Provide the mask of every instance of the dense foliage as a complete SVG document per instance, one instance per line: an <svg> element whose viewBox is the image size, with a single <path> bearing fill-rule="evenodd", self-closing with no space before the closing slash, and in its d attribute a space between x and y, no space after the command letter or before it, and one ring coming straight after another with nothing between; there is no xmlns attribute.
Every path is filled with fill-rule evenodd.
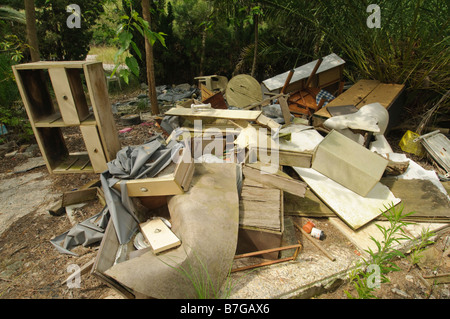
<svg viewBox="0 0 450 319"><path fill-rule="evenodd" d="M346 60L345 80L351 83L362 78L376 79L385 82L406 84L408 89L408 109L423 114L450 88L449 62L450 58L449 50L450 34L448 1L434 0L377 0L381 19L379 28L369 28L368 21L372 12L367 7L374 1L364 0L320 0L316 1L300 0L261 0L257 2L245 0L150 0L152 22L150 30L164 35L165 46L157 42L154 46L154 65L157 85L165 84L194 83L195 76L213 74L224 75L229 78L239 73L252 73L260 81L334 52ZM131 9L142 15L141 0L105 0L97 1L81 0L75 1L82 9L82 29L69 29L65 24L69 14L66 10L67 1L35 0L39 44L42 58L48 60L73 60L84 59L89 50L90 45L120 48L119 35L124 16L131 16ZM9 43L11 47L1 52L9 57L1 59L2 69L7 70L11 63L25 62L29 59L26 47L20 46L26 43L25 25L17 21L7 20L0 14L2 43ZM139 82L146 82L145 71L145 59L139 58L136 50L130 49L129 53L139 68ZM133 41L142 55L145 51L144 38L139 35L139 30L130 30L133 34ZM3 0L6 4L23 14L23 0ZM440 108L441 116L448 116L448 101Z"/></svg>

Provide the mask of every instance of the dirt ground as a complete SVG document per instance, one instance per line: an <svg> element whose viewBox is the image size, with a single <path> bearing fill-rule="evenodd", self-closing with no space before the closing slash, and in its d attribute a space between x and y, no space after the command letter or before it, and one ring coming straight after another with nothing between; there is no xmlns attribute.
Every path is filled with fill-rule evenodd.
<svg viewBox="0 0 450 319"><path fill-rule="evenodd" d="M96 244L89 247L79 246L72 250L79 256L72 256L59 253L50 242L52 238L69 230L72 225L67 215L56 216L40 212L36 209L14 222L0 237L0 299L89 299L120 298L120 296L94 276L89 274L82 275L80 289L69 288L64 282L71 273L68 267L74 264L80 267L94 259L100 245ZM450 299L449 284L433 284L422 277L449 273L450 265L450 257L444 253L450 246L450 230L447 230L435 237L435 244L430 246L434 253L427 264L412 267L406 258L396 261L401 271L389 274L390 282L383 285L374 293L379 299L403 299L416 298ZM50 178L52 182L51 193L60 194L80 187L99 178L98 174L77 174L49 175L46 166L33 169L33 172L41 172L44 178ZM142 144L154 134L162 131L153 120L138 125L126 126L133 129L127 133L118 133L122 146ZM333 291L314 297L320 299L347 299L346 290L356 297L355 289L347 281L335 286ZM325 220L314 220L318 226L328 234L326 241L339 240L345 245L351 245L333 226ZM88 206L77 210L74 214L77 223L99 212L102 208L98 200L94 200ZM0 174L10 172L18 165L27 160L17 156L13 158L0 158ZM68 130L69 140L73 141L71 147L77 148L79 138L76 131ZM433 165L427 160L412 158L429 170ZM118 131L125 127L116 115L116 125ZM391 145L397 145L400 137L390 136ZM305 242L304 249L308 249L309 244ZM26 173L14 174L19 176ZM301 234L298 234L301 241Z"/></svg>

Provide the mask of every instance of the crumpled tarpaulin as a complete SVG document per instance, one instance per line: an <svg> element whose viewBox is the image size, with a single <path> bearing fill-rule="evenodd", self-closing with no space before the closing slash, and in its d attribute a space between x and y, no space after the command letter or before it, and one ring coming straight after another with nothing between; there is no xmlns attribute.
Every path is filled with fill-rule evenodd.
<svg viewBox="0 0 450 319"><path fill-rule="evenodd" d="M50 241L59 252L76 256L78 255L70 250L79 245L87 246L98 242L102 240L104 231L105 230L109 220L109 214L106 206L101 212L76 225L66 232L54 238Z"/></svg>
<svg viewBox="0 0 450 319"><path fill-rule="evenodd" d="M54 238L51 242L60 252L75 255L71 249L81 244L87 245L101 241L108 222L108 218L112 219L120 244L123 245L129 241L137 229L139 224L138 220L134 213L135 209L133 203L127 193L126 183L120 183L121 192L119 192L112 187L122 179L128 179L149 178L154 177L170 164L173 154L177 154L179 150L183 147L182 143L171 141L167 145L161 134L153 137L150 141L140 146L128 146L120 150L117 154L115 159L107 164L108 170L99 175L105 198L106 206L102 212L75 226L69 231ZM96 223L92 223L101 215L103 215L101 220Z"/></svg>
<svg viewBox="0 0 450 319"><path fill-rule="evenodd" d="M135 209L133 204L128 195L125 182L120 184L121 191L119 192L112 187L121 179L134 179L154 177L172 162L172 154L176 154L183 146L183 144L175 141L170 141L166 146L163 137L158 135L147 143L137 147L127 146L117 153L116 159L108 163L108 171L102 173L100 177L106 203L110 211L112 220L120 243L123 245L129 242L139 225L139 221L134 213Z"/></svg>

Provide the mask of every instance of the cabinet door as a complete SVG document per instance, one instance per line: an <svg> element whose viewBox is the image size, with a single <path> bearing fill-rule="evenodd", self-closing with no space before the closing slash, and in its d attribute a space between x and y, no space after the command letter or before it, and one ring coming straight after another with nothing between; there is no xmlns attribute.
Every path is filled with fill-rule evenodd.
<svg viewBox="0 0 450 319"><path fill-rule="evenodd" d="M96 126L92 125L87 126L83 125L80 127L90 160L95 173L101 173L108 169L107 168L105 156L102 145L100 140L98 131Z"/></svg>

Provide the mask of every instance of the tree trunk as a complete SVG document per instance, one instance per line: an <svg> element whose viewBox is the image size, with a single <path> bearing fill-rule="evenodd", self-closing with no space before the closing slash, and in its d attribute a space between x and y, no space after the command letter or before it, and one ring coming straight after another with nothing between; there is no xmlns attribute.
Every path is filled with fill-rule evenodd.
<svg viewBox="0 0 450 319"><path fill-rule="evenodd" d="M253 78L256 70L257 55L258 49L258 16L256 13L254 16L253 22L254 20L254 31L255 35L254 50L253 64L252 66L251 75Z"/></svg>
<svg viewBox="0 0 450 319"><path fill-rule="evenodd" d="M153 115L159 114L159 109L156 90L154 68L153 47L149 39L145 37L146 60L147 72L147 78L149 90L149 95L151 103L151 111ZM149 0L142 0L143 17L145 21L147 21L151 28L151 20L150 7Z"/></svg>
<svg viewBox="0 0 450 319"><path fill-rule="evenodd" d="M40 56L38 43L36 26L35 9L34 0L24 0L26 19L26 28L31 57L32 62L40 61Z"/></svg>
<svg viewBox="0 0 450 319"><path fill-rule="evenodd" d="M206 35L207 33L206 28L205 26L202 32L202 41L201 50L200 69L199 76L203 76L204 74L204 63L205 59L206 43Z"/></svg>

